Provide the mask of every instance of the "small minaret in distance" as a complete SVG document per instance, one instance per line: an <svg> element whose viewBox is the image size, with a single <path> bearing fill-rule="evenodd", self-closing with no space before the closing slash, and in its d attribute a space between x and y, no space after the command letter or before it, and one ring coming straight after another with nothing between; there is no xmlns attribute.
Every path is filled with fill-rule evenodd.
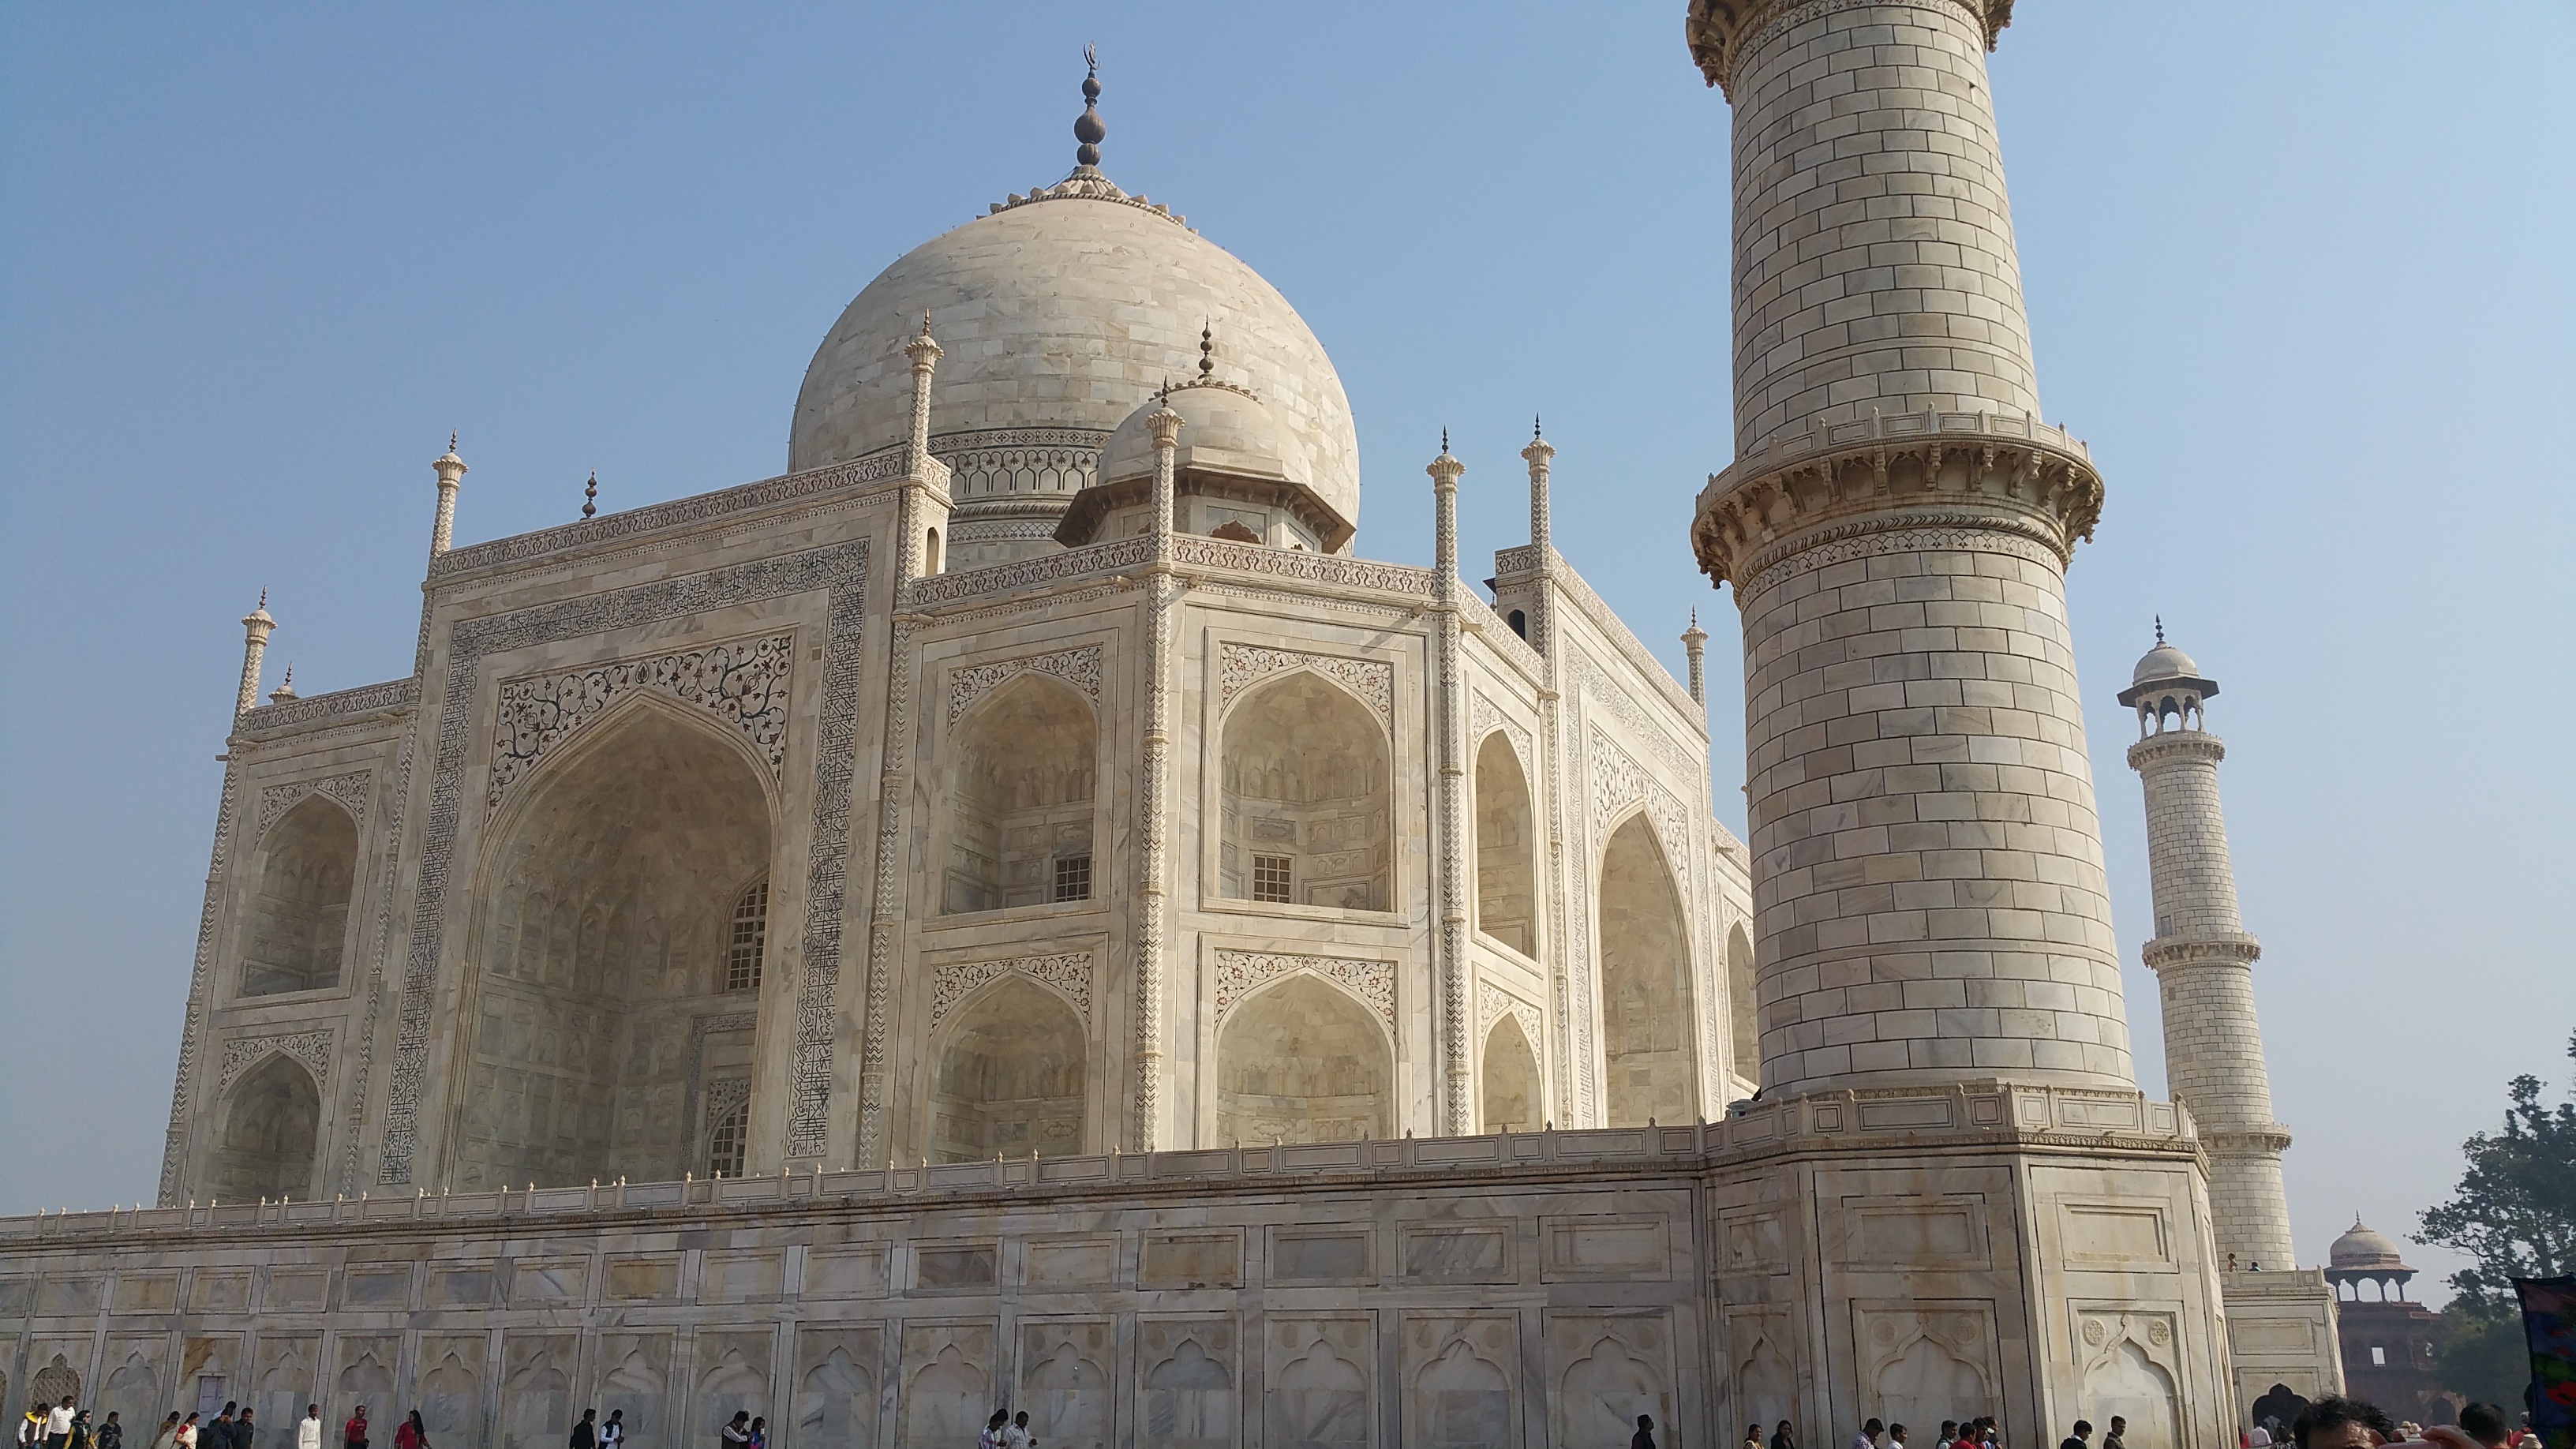
<svg viewBox="0 0 2576 1449"><path fill-rule="evenodd" d="M242 619L246 637L243 665L237 694L236 719L246 714L256 706L265 648L276 622L264 607L267 589L263 588L253 612Z"/></svg>
<svg viewBox="0 0 2576 1449"><path fill-rule="evenodd" d="M432 464L438 479L438 501L434 519L431 552L433 558L450 550L457 498L462 478L469 469L456 452L456 435L452 432L449 450Z"/></svg>
<svg viewBox="0 0 2576 1449"><path fill-rule="evenodd" d="M2286 1270L2295 1266L2280 1160L2290 1134L2275 1120L2250 974L2260 944L2242 928L2215 768L2226 752L2221 741L2205 729L2204 705L2219 689L2187 655L2166 641L2159 620L2156 645L2137 663L2132 685L2117 698L2137 711L2142 736L2126 756L2143 781L2156 927L2142 958L2159 975L2169 1091L2193 1115L2210 1156L2209 1191L2217 1249L2242 1266Z"/></svg>
<svg viewBox="0 0 2576 1449"><path fill-rule="evenodd" d="M1686 650L1689 692L1694 701L1705 708L1704 645L1709 635L1697 625L1696 608L1692 608L1689 628L1680 636Z"/></svg>

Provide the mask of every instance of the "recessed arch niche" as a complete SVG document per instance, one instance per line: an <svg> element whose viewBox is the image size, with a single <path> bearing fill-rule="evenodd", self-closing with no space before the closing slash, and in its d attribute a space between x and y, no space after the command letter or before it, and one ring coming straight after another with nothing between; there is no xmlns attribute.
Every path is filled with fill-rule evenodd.
<svg viewBox="0 0 2576 1449"><path fill-rule="evenodd" d="M1016 974L1006 974L974 997L942 1031L935 1046L930 1109L933 1159L943 1162L989 1160L997 1156L1068 1156L1083 1150L1088 1047L1082 1019L1061 996Z"/></svg>
<svg viewBox="0 0 2576 1449"><path fill-rule="evenodd" d="M483 922L473 946L470 1040L454 1117L452 1182L459 1191L529 1183L552 1186L628 1177L641 1181L676 1180L702 1156L688 1102L704 1095L702 1051L692 1051L695 1019L758 1006L726 991L733 918L745 890L768 873L772 847L771 811L762 776L736 742L684 710L641 695L621 713L589 727L521 787L528 793L498 820L471 899Z"/></svg>
<svg viewBox="0 0 2576 1449"><path fill-rule="evenodd" d="M1688 939L1679 892L1660 844L1643 813L1632 814L1613 834L1603 857L1597 901L1601 965L1602 1048L1606 1073L1607 1126L1642 1126L1650 1119L1669 1123L1693 1120L1694 1103Z"/></svg>
<svg viewBox="0 0 2576 1449"><path fill-rule="evenodd" d="M980 699L950 734L946 780L950 810L940 902L944 914L1091 899L1099 725L1090 701L1068 684L1042 673L1027 670Z"/></svg>
<svg viewBox="0 0 2576 1449"><path fill-rule="evenodd" d="M347 810L328 796L317 793L308 796L275 821L261 839L256 880L241 949L240 994L255 996L331 988L339 984L359 849L356 823Z"/></svg>
<svg viewBox="0 0 2576 1449"><path fill-rule="evenodd" d="M1541 1077L1536 1053L1516 1015L1506 1014L1493 1024L1485 1044L1480 1073L1482 1130L1488 1133L1534 1131L1543 1125L1541 1110Z"/></svg>
<svg viewBox="0 0 2576 1449"><path fill-rule="evenodd" d="M1390 910L1392 768L1387 733L1369 707L1312 671L1300 669L1266 683L1237 700L1223 725L1219 895L1238 899L1368 910Z"/></svg>
<svg viewBox="0 0 2576 1449"><path fill-rule="evenodd" d="M1353 1141L1392 1136L1393 1056L1379 1020L1358 1000L1307 972L1292 974L1236 1005L1220 1028L1215 1142L1257 1144Z"/></svg>
<svg viewBox="0 0 2576 1449"><path fill-rule="evenodd" d="M1498 730L1488 735L1476 753L1475 774L1476 927L1479 931L1526 956L1536 957L1536 889L1535 836L1530 792L1518 756L1505 734Z"/></svg>
<svg viewBox="0 0 2576 1449"><path fill-rule="evenodd" d="M1761 1076L1760 1036L1756 964L1752 944L1741 921L1728 931L1724 966L1734 1072L1759 1084Z"/></svg>
<svg viewBox="0 0 2576 1449"><path fill-rule="evenodd" d="M303 1066L282 1054L275 1055L244 1073L227 1092L209 1180L209 1191L217 1201L238 1202L287 1197L302 1199L314 1195L314 1171L320 1125L319 1085Z"/></svg>

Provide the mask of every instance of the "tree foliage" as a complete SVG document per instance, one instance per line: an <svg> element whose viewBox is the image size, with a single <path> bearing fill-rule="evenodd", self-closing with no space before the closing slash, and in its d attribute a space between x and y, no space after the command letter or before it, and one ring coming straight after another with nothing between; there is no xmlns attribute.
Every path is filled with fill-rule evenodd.
<svg viewBox="0 0 2576 1449"><path fill-rule="evenodd" d="M2541 1080L2526 1073L2514 1078L2509 1087L2510 1102L2501 1133L2475 1133L2463 1146L2467 1166L2450 1199L2423 1212L2417 1241L2447 1245L2471 1255L2476 1264L2451 1275L2449 1282L2468 1305L2490 1315L2513 1309L2512 1278L2555 1277L2576 1271L2576 1091L2554 1109L2540 1104ZM2576 1035L2571 1035L2569 1056L2576 1059Z"/></svg>
<svg viewBox="0 0 2576 1449"><path fill-rule="evenodd" d="M2473 1400L2519 1406L2530 1378L2530 1362L2511 1280L2576 1273L2576 1082L2567 1101L2553 1108L2542 1105L2540 1079L2527 1074L2513 1078L2502 1132L2474 1134L2464 1145L2465 1170L2450 1199L2423 1212L2417 1241L2454 1247L2476 1261L2448 1278L2458 1296L2442 1313L2436 1341L2437 1372L2444 1386ZM2569 1056L2576 1059L2576 1036L2571 1036Z"/></svg>

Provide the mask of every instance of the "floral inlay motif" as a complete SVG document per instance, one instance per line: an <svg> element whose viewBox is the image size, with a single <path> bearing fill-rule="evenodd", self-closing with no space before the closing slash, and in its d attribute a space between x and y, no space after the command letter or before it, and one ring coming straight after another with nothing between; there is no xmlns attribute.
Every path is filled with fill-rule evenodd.
<svg viewBox="0 0 2576 1449"><path fill-rule="evenodd" d="M311 795L323 794L343 805L361 826L366 819L371 771L362 770L325 778L291 782L264 787L260 794L254 839L264 836L270 827L289 810Z"/></svg>
<svg viewBox="0 0 2576 1449"><path fill-rule="evenodd" d="M1391 1031L1395 1028L1396 1009L1393 965L1382 960L1220 950L1215 953L1215 1014L1220 1022L1237 1003L1279 977L1298 972L1309 972L1345 987L1366 1001Z"/></svg>
<svg viewBox="0 0 2576 1449"><path fill-rule="evenodd" d="M934 976L931 1024L934 1028L979 988L1005 974L1020 974L1053 988L1071 1001L1087 1025L1091 1018L1093 953L1084 951L940 966Z"/></svg>
<svg viewBox="0 0 2576 1449"><path fill-rule="evenodd" d="M703 708L741 729L763 756L774 778L782 770L785 754L794 634L735 641L664 655L623 660L573 671L519 677L502 682L486 813L496 812L512 786L537 766L544 754L598 716L612 703L638 690L648 690Z"/></svg>
<svg viewBox="0 0 2576 1449"><path fill-rule="evenodd" d="M1479 981L1479 995L1478 1034L1480 1039L1489 1034L1494 1025L1506 1015L1514 1017L1533 1052L1541 1051L1541 1014L1536 1007L1488 983Z"/></svg>
<svg viewBox="0 0 2576 1449"><path fill-rule="evenodd" d="M1669 866L1676 874L1676 886L1688 890L1690 865L1687 819L1680 801L1596 726L1590 729L1587 755L1590 768L1592 823L1596 846L1607 843L1609 823L1633 804L1642 801L1651 824L1662 841Z"/></svg>
<svg viewBox="0 0 2576 1449"><path fill-rule="evenodd" d="M283 1054L309 1069L318 1087L327 1081L334 1034L329 1028L302 1032L238 1037L225 1040L214 1093L219 1098L248 1069L275 1054Z"/></svg>
<svg viewBox="0 0 2576 1449"><path fill-rule="evenodd" d="M1391 729L1394 667L1390 661L1360 659L1227 642L1220 648L1220 705L1228 705L1249 686L1273 674L1297 668L1311 669L1346 686L1368 704Z"/></svg>
<svg viewBox="0 0 2576 1449"><path fill-rule="evenodd" d="M1022 672L1037 672L1061 679L1079 690L1097 709L1102 685L1103 649L1098 645L972 665L952 672L946 720L952 725L985 695Z"/></svg>
<svg viewBox="0 0 2576 1449"><path fill-rule="evenodd" d="M1469 719L1469 748L1472 755L1488 732L1498 727L1506 734L1517 753L1525 775L1535 770L1535 738L1526 726L1502 713L1496 705L1479 691L1470 694Z"/></svg>

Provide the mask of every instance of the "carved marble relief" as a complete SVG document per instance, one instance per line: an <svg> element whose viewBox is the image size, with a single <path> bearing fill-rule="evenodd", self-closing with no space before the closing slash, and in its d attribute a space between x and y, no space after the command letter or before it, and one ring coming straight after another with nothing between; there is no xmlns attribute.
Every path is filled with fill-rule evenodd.
<svg viewBox="0 0 2576 1449"><path fill-rule="evenodd" d="M1369 1006L1392 1032L1396 1022L1394 967L1389 961L1232 950L1215 951L1215 1017L1220 1023L1235 1005L1279 977L1302 971L1319 976L1351 991Z"/></svg>
<svg viewBox="0 0 2576 1449"><path fill-rule="evenodd" d="M1031 1415L1030 1431L1039 1443L1054 1449L1109 1449L1113 1425L1113 1390L1118 1368L1114 1324L1107 1318L1044 1318L1020 1320L1019 1391L1013 1402Z"/></svg>
<svg viewBox="0 0 2576 1449"><path fill-rule="evenodd" d="M2089 1419L2106 1426L2113 1414L2128 1419L2127 1443L2139 1449L2181 1449L2182 1402L2178 1387L2185 1379L2177 1355L2176 1308L2076 1303L2073 1307L2082 1384L2081 1409Z"/></svg>
<svg viewBox="0 0 2576 1449"><path fill-rule="evenodd" d="M953 725L985 695L1022 672L1034 672L1060 679L1077 689L1097 709L1101 697L1104 649L1096 645L970 665L951 672L946 720Z"/></svg>
<svg viewBox="0 0 2576 1449"><path fill-rule="evenodd" d="M501 682L485 815L497 812L514 784L536 768L543 756L621 699L640 690L653 692L703 709L741 730L766 762L773 780L782 771L785 756L795 635L787 634L724 642L697 649L509 679Z"/></svg>
<svg viewBox="0 0 2576 1449"><path fill-rule="evenodd" d="M1265 1395L1262 1410L1264 1442L1327 1449L1369 1449L1377 1440L1374 1390L1378 1360L1373 1318L1360 1314L1306 1316L1271 1312L1266 1319Z"/></svg>
<svg viewBox="0 0 2576 1449"><path fill-rule="evenodd" d="M986 1422L996 1386L994 1372L995 1330L990 1322L906 1324L900 1337L902 1386L897 1445L973 1444Z"/></svg>
<svg viewBox="0 0 2576 1449"><path fill-rule="evenodd" d="M1195 1449L1235 1443L1239 1438L1240 1411L1237 1324L1230 1315L1180 1318L1140 1317L1137 1325L1136 1438L1142 1449Z"/></svg>
<svg viewBox="0 0 2576 1449"><path fill-rule="evenodd" d="M873 1449L879 1438L879 1381L883 1330L873 1325L850 1327L818 1325L810 1320L798 1329L792 1411L796 1443L846 1449Z"/></svg>
<svg viewBox="0 0 2576 1449"><path fill-rule="evenodd" d="M1550 1442L1560 1444L1616 1443L1619 1434L1634 1431L1639 1415L1651 1415L1658 1427L1673 1424L1675 1406L1670 1322L1662 1311L1628 1314L1551 1311L1547 1315L1545 1338L1551 1384L1548 1396L1554 1420Z"/></svg>
<svg viewBox="0 0 2576 1449"><path fill-rule="evenodd" d="M367 817L372 770L358 770L324 778L289 782L265 786L260 793L253 842L264 836L272 825L290 809L312 795L324 795L342 805L360 825Z"/></svg>
<svg viewBox="0 0 2576 1449"><path fill-rule="evenodd" d="M1956 1405L1994 1403L2001 1381L1992 1302L1979 1300L1920 1300L1908 1303L1852 1303L1855 1358L1862 1387L1861 1411L1894 1422L1937 1424L1945 1413L1957 1418Z"/></svg>
<svg viewBox="0 0 2576 1449"><path fill-rule="evenodd" d="M327 1084L331 1064L334 1030L325 1029L234 1037L226 1040L215 1086L215 1098L219 1100L244 1071L274 1054L283 1054L305 1067L312 1075L317 1087Z"/></svg>
<svg viewBox="0 0 2576 1449"><path fill-rule="evenodd" d="M1009 958L1000 960L943 965L934 972L931 1024L935 1029L964 1001L983 986L1005 974L1019 974L1041 983L1062 995L1088 1024L1092 1015L1093 952L1084 951Z"/></svg>
<svg viewBox="0 0 2576 1449"><path fill-rule="evenodd" d="M1519 1333L1512 1317L1505 1313L1456 1315L1406 1314L1401 1328L1400 1365L1405 1442L1504 1449L1521 1441L1516 1411L1518 1401Z"/></svg>
<svg viewBox="0 0 2576 1449"><path fill-rule="evenodd" d="M1389 661L1364 659L1228 642L1220 646L1220 707L1228 705L1246 689L1271 675L1300 668L1312 670L1348 688L1374 711L1382 723L1392 729L1393 665Z"/></svg>

